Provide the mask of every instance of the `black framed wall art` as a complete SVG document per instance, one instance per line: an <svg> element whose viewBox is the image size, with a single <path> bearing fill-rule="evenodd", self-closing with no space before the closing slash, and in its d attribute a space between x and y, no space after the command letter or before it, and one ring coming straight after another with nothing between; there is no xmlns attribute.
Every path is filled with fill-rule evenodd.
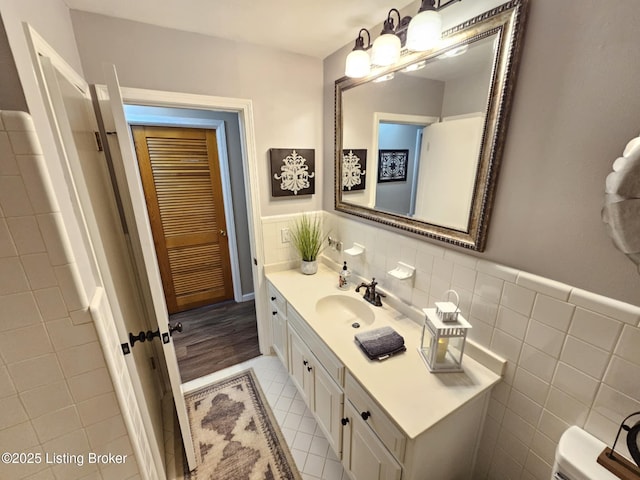
<svg viewBox="0 0 640 480"><path fill-rule="evenodd" d="M273 148L269 150L270 160L272 197L285 197L315 194L315 149L283 149Z"/></svg>
<svg viewBox="0 0 640 480"><path fill-rule="evenodd" d="M407 177L407 170L409 149L401 149L399 150L379 150L378 173L378 183L402 181L406 181Z"/></svg>
<svg viewBox="0 0 640 480"><path fill-rule="evenodd" d="M346 192L353 191L364 190L366 186L366 173L367 151L366 149L343 149L342 176L342 190Z"/></svg>

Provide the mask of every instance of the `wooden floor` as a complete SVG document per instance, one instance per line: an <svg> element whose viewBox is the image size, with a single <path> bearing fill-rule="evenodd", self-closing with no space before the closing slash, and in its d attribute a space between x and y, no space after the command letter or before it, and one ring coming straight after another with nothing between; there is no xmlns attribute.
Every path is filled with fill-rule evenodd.
<svg viewBox="0 0 640 480"><path fill-rule="evenodd" d="M173 336L179 367L183 383L261 355L259 349L254 301L238 303L230 301L178 313L170 316L171 323L179 321L183 326L183 333L175 332Z"/></svg>

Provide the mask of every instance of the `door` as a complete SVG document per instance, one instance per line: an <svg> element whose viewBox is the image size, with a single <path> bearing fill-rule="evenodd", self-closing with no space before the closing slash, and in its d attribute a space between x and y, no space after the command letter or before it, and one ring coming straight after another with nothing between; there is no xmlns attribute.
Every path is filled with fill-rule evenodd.
<svg viewBox="0 0 640 480"><path fill-rule="evenodd" d="M345 416L348 420L347 427L344 432L343 443L343 464L355 480L400 480L402 473L402 468L376 436L371 429L360 417L350 402L346 401L344 407Z"/></svg>
<svg viewBox="0 0 640 480"><path fill-rule="evenodd" d="M113 150L114 171L128 224L135 261L138 267L138 274L142 276L149 302L149 315L156 321L163 338L162 348L188 464L190 470L196 469L197 463L175 351L170 333L172 328L169 324L169 318L164 296L162 282L155 253L153 239L140 178L137 167L137 161L130 131L126 122L119 84L114 66L107 66L104 71L109 98L98 98L110 108L103 108L101 113L107 130L115 130L116 135L109 135L109 145Z"/></svg>
<svg viewBox="0 0 640 480"><path fill-rule="evenodd" d="M336 452L342 452L342 439L343 427L341 422L343 410L344 394L342 390L330 376L317 360L314 360L315 366L314 401L314 411L319 424L324 431L328 441Z"/></svg>
<svg viewBox="0 0 640 480"><path fill-rule="evenodd" d="M310 409L314 409L314 401L313 388L314 376L313 367L310 362L311 355L305 344L297 333L293 328L289 327L290 367L291 376L294 383L298 389L301 396Z"/></svg>
<svg viewBox="0 0 640 480"><path fill-rule="evenodd" d="M95 291L88 291L92 306L101 308L101 325L96 319L96 328L100 333L106 359L126 341L128 331L145 331L149 329L146 317L140 306L139 292L115 203L113 192L109 187L109 179L104 157L97 149L94 135L96 127L89 88L85 81L62 60L51 48L46 55L39 51L34 63L43 87L42 93L48 107L47 111L59 157L62 161L67 186L74 205L74 215L78 220L86 251L91 257L91 267ZM134 400L128 402L128 410L122 414L141 430L139 434L129 431L136 453L144 455L150 460L140 471L143 477L164 478L164 443L161 399L163 395L161 380L151 366L154 353L147 345L141 345L126 357L119 356L108 366L119 371L119 382L113 386L120 396L135 396ZM41 41L34 36L32 47L36 51L36 42ZM108 305L102 303L104 288ZM146 443L139 438L146 433Z"/></svg>
<svg viewBox="0 0 640 480"><path fill-rule="evenodd" d="M217 146L215 130L205 129L139 126L132 126L132 132L160 271L169 314L233 298L233 288Z"/></svg>

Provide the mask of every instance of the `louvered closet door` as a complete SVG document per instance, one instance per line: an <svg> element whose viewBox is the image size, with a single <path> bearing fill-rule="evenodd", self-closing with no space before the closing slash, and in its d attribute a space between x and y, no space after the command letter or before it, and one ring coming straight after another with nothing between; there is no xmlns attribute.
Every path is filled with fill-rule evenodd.
<svg viewBox="0 0 640 480"><path fill-rule="evenodd" d="M173 313L233 298L233 291L215 130L135 126L132 130L162 279L169 313Z"/></svg>

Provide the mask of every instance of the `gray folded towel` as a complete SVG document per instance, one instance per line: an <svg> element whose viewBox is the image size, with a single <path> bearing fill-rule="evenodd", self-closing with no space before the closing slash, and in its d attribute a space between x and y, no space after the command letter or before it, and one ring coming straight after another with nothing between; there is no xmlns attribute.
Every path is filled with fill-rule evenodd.
<svg viewBox="0 0 640 480"><path fill-rule="evenodd" d="M404 338L396 332L393 328L387 326L359 333L355 335L355 341L370 359L383 359L395 354L406 350L404 343Z"/></svg>

